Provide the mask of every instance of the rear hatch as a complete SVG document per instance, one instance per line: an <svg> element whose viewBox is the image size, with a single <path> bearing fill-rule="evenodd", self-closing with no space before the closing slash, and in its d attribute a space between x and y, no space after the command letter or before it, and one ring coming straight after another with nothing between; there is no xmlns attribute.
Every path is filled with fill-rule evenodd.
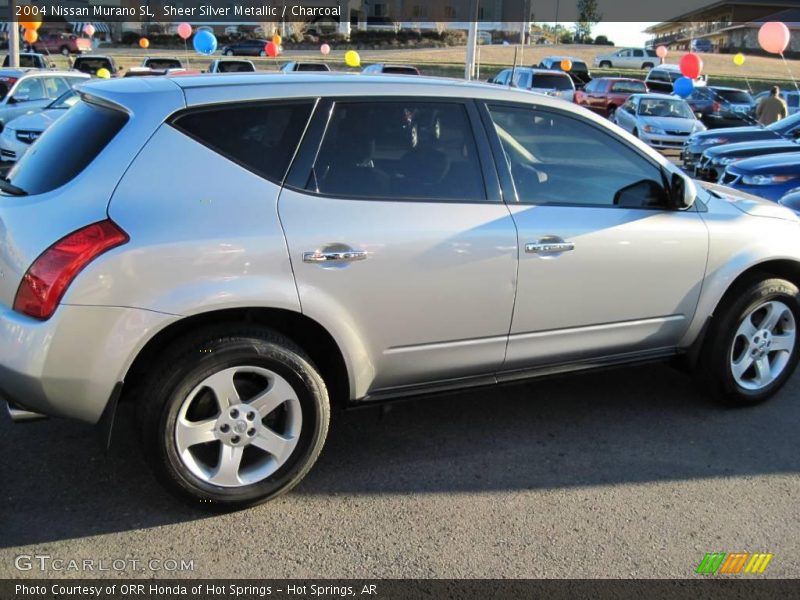
<svg viewBox="0 0 800 600"><path fill-rule="evenodd" d="M11 307L20 281L34 260L55 242L78 229L107 218L107 207L116 185L135 156L168 115L185 106L183 95L179 87L169 80L160 78L136 78L132 79L86 83L80 90L83 100L68 110L66 114L47 130L6 176L0 196L0 306Z"/></svg>

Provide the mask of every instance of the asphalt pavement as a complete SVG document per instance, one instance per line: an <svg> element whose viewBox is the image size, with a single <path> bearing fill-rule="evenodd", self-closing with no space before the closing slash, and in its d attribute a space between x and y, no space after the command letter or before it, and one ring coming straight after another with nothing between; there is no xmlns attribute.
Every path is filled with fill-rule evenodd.
<svg viewBox="0 0 800 600"><path fill-rule="evenodd" d="M181 505L158 487L141 458L134 432L122 422L108 456L98 447L91 427L59 419L14 426L5 415L0 419L0 577L95 576L282 578L322 577L413 578L556 577L691 577L706 552L772 552L775 556L762 577L800 577L800 443L800 374L769 404L741 410L721 409L700 396L687 376L662 364L541 381L397 404L385 415L373 409L337 415L323 455L306 480L294 492L260 507L229 515L210 515ZM103 572L69 571L69 560L90 560L95 565L136 565ZM43 573L34 558L31 570L17 570L33 555L49 556ZM164 570L171 560L186 562L186 571Z"/></svg>

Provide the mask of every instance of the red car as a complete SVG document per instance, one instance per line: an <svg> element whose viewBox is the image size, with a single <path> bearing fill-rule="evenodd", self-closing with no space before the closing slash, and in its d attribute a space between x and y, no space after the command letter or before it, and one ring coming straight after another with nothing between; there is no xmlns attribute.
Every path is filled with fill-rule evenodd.
<svg viewBox="0 0 800 600"><path fill-rule="evenodd" d="M594 79L587 84L583 90L576 90L574 98L575 103L607 117L611 118L618 107L628 100L629 95L640 93L647 93L648 89L644 81L636 79L624 78L603 77Z"/></svg>
<svg viewBox="0 0 800 600"><path fill-rule="evenodd" d="M73 34L60 33L52 35L41 35L37 41L32 46L35 52L50 54L60 53L65 56L72 54L82 54L92 51L92 44L90 39L77 36Z"/></svg>

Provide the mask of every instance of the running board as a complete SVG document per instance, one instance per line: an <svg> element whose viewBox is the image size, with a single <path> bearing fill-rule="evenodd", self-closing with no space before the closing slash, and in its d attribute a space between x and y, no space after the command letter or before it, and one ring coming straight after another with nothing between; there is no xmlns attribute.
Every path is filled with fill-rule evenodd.
<svg viewBox="0 0 800 600"><path fill-rule="evenodd" d="M9 415L14 423L29 422L37 420L46 419L47 415L29 411L7 401L7 410Z"/></svg>

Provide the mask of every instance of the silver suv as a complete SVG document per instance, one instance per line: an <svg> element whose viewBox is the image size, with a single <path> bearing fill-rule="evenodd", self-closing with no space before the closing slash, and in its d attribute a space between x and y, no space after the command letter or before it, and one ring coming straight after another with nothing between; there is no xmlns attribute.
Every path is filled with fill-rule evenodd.
<svg viewBox="0 0 800 600"><path fill-rule="evenodd" d="M699 187L658 154L605 120L560 100L496 86L423 78L249 75L142 78L88 83L80 89L83 99L47 131L0 185L0 387L16 419L36 413L76 418L108 429L119 402L135 403L144 452L158 477L170 490L202 506L231 509L259 503L291 488L307 473L323 448L331 409L598 367L682 356L713 396L736 407L764 401L784 384L798 361L800 223L789 209L717 186ZM417 124L416 144L407 133L410 124Z"/></svg>

